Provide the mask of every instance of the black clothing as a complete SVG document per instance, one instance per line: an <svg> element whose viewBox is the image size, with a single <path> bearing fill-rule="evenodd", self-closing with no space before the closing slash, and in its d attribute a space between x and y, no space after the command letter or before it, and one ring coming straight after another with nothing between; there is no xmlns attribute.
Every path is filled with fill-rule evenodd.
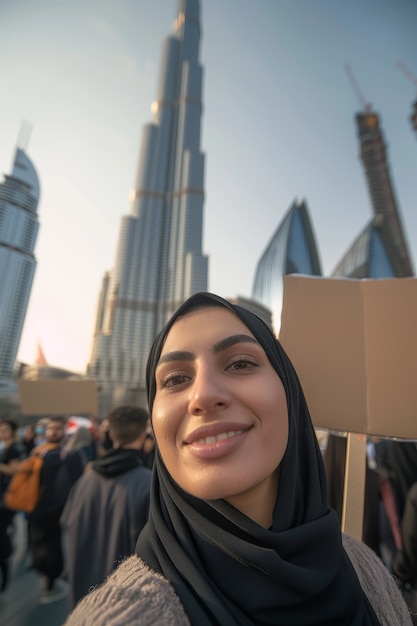
<svg viewBox="0 0 417 626"><path fill-rule="evenodd" d="M402 582L408 583L414 587L417 591L417 482L410 487L407 496L402 521L401 528L403 544L402 549L398 551L393 560L393 572L399 577Z"/></svg>
<svg viewBox="0 0 417 626"><path fill-rule="evenodd" d="M5 572L7 565L2 566L11 555L13 547L11 539L10 528L12 524L15 513L6 507L4 503L4 495L11 480L11 476L0 472L0 565ZM4 449L0 452L0 463L8 464L14 460L22 460L24 456L23 450L19 444L13 443L8 448ZM3 573L3 581L7 578Z"/></svg>
<svg viewBox="0 0 417 626"><path fill-rule="evenodd" d="M62 536L66 567L66 573L70 587L70 604L72 608L79 600L86 595L91 587L102 583L123 558L133 553L138 536L148 517L151 471L143 467L139 451L131 449L117 448L111 450L104 456L93 462L90 470L83 474L72 489L61 517Z"/></svg>
<svg viewBox="0 0 417 626"><path fill-rule="evenodd" d="M392 484L396 500L398 515L401 523L404 511L408 492L410 488L417 480L417 446L415 442L399 442L390 440L385 443L385 466Z"/></svg>
<svg viewBox="0 0 417 626"><path fill-rule="evenodd" d="M12 460L23 460L24 456L24 452L22 446L17 443L12 443L9 447L4 449L0 451L0 463L8 465ZM0 502L2 502L3 498L11 479L11 475L7 475L0 472Z"/></svg>
<svg viewBox="0 0 417 626"><path fill-rule="evenodd" d="M47 588L52 590L54 580L59 577L63 569L63 558L61 546L61 534L59 522L60 515L60 511L55 511L42 520L42 522L34 522L29 517L28 528L28 538L32 556L33 568L39 573L47 578L48 583Z"/></svg>
<svg viewBox="0 0 417 626"><path fill-rule="evenodd" d="M181 600L191 623L200 626L216 624L235 626L309 625L313 624L375 626L380 623L361 587L353 567L342 545L340 526L336 513L328 509L326 476L321 454L302 389L297 376L286 354L267 326L254 314L211 294L196 294L181 306L157 337L151 350L147 368L148 406L151 415L156 388L155 372L165 338L177 318L198 307L208 305L225 307L243 321L261 345L283 384L287 399L289 423L288 445L280 467L280 480L271 529L261 527L224 501L204 501L188 495L171 479L157 449L153 474L149 520L138 540L136 552L154 571L161 573L170 581Z"/></svg>
<svg viewBox="0 0 417 626"><path fill-rule="evenodd" d="M63 463L61 456L61 449L48 450L44 457L44 463L41 473L41 484L42 490L40 499L33 512L28 515L28 530L29 546L31 551L34 569L49 580L49 588L52 588L54 580L61 574L63 566L63 560L61 544L59 519L65 502L63 498L59 497L56 486L58 477Z"/></svg>
<svg viewBox="0 0 417 626"><path fill-rule="evenodd" d="M25 440L22 441L22 445L24 449L25 452L25 456L28 457L35 446L35 441L34 439L29 441Z"/></svg>
<svg viewBox="0 0 417 626"><path fill-rule="evenodd" d="M112 478L143 464L140 451L126 448L117 448L115 449L111 449L103 456L93 462L92 467L97 473L107 478Z"/></svg>

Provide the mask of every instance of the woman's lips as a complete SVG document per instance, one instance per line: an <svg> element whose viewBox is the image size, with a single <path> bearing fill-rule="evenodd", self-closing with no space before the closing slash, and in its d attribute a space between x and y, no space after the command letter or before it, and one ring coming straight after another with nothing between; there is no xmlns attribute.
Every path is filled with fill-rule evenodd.
<svg viewBox="0 0 417 626"><path fill-rule="evenodd" d="M249 430L251 430L252 426L233 425L233 427L229 426L216 427L215 431L207 432L207 429L198 429L191 434L184 443L188 452L194 456L203 459L213 459L227 455L239 446L245 438Z"/></svg>
<svg viewBox="0 0 417 626"><path fill-rule="evenodd" d="M237 434L245 432L251 428L251 425L242 423L224 422L219 422L212 424L199 427L194 430L184 438L184 444L188 445L196 443L213 443L219 440L227 439Z"/></svg>
<svg viewBox="0 0 417 626"><path fill-rule="evenodd" d="M193 443L196 443L210 444L222 440L227 439L236 435L245 432L242 430L234 430L232 431L224 432L220 433L217 435L208 436L204 438L198 440Z"/></svg>

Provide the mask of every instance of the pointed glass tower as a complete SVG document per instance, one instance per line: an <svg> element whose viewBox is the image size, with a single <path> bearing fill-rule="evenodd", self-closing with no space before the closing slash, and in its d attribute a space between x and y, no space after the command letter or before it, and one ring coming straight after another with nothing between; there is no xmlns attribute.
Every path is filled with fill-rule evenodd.
<svg viewBox="0 0 417 626"><path fill-rule="evenodd" d="M252 299L266 306L272 313L272 321L275 334L278 335L280 331L283 290L283 275L293 273L320 276L322 272L318 251L306 200L299 201L294 201L281 221L262 254L257 264L252 291Z"/></svg>
<svg viewBox="0 0 417 626"><path fill-rule="evenodd" d="M36 264L34 251L39 225L37 213L40 191L38 176L30 160L23 149L17 147L11 175L6 175L5 180L0 186L0 382L6 384L12 380L13 371L32 285Z"/></svg>
<svg viewBox="0 0 417 626"><path fill-rule="evenodd" d="M138 399L137 392L144 389L146 360L153 339L167 318L183 300L195 292L207 289L208 259L202 252L204 187L204 156L200 149L202 105L202 68L199 62L200 29L198 0L180 0L178 15L174 23L174 33L163 42L160 76L156 99L152 105L153 121L144 127L134 187L131 194L131 211L122 221L114 268L105 274L99 301L92 353L88 373L98 381L102 390L111 402Z"/></svg>

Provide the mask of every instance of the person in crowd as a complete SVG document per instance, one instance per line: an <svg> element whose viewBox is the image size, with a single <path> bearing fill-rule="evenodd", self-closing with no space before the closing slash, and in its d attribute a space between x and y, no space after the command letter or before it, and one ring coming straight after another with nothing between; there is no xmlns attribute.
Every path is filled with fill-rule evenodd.
<svg viewBox="0 0 417 626"><path fill-rule="evenodd" d="M104 418L101 422L98 429L99 433L98 438L98 455L101 456L107 453L111 449L113 448L113 444L110 433L110 426L108 418Z"/></svg>
<svg viewBox="0 0 417 626"><path fill-rule="evenodd" d="M155 455L155 441L151 422L148 420L146 431L146 435L141 451L143 462L146 467L152 469Z"/></svg>
<svg viewBox="0 0 417 626"><path fill-rule="evenodd" d="M384 546L395 546L395 541L398 525L397 520L392 518L387 502L387 498L384 497L385 487L384 476L368 452L365 479L365 495L363 525L363 540L381 559ZM327 445L323 454L327 477L328 487L328 506L336 511L341 524L342 517L347 441L346 437L330 433L328 437ZM390 559L385 551L384 564L389 567ZM367 446L374 446L373 442Z"/></svg>
<svg viewBox="0 0 417 626"><path fill-rule="evenodd" d="M417 444L413 442L386 440L382 448L380 456L380 462L386 470L393 488L400 527L402 544L393 554L391 566L391 570L398 580L403 594L410 608L415 614L414 621L417 625Z"/></svg>
<svg viewBox="0 0 417 626"><path fill-rule="evenodd" d="M386 471L393 487L397 509L398 516L401 524L403 517L409 490L417 480L417 446L415 442L411 441L408 442L404 441L386 440L380 450L378 450L378 462Z"/></svg>
<svg viewBox="0 0 417 626"><path fill-rule="evenodd" d="M395 553L392 563L392 570L394 574L400 582L402 592L407 603L414 614L414 624L417 624L417 481L410 488L407 494L401 523L402 545L400 549Z"/></svg>
<svg viewBox="0 0 417 626"><path fill-rule="evenodd" d="M65 421L59 418L50 418L47 423L45 431L45 442L34 448L31 454L43 456L44 462L41 473L41 495L37 506L28 516L28 533L29 547L32 557L33 568L40 575L42 587L41 603L48 603L62 598L67 592L67 588L59 578L63 568L63 561L61 545L61 536L59 520L64 504L56 488L57 478L63 463L61 452L65 437Z"/></svg>
<svg viewBox="0 0 417 626"><path fill-rule="evenodd" d="M102 585L85 597L68 617L67 626L97 625L224 625L231 626L291 624L314 625L332 624L404 626L412 623L409 612L392 576L372 550L355 539L342 535L337 514L328 508L326 476L322 456L297 374L283 349L268 327L256 315L215 295L202 293L193 296L180 306L154 341L147 364L147 398L156 444L148 522L138 538L135 555L125 560Z"/></svg>
<svg viewBox="0 0 417 626"><path fill-rule="evenodd" d="M13 520L15 513L6 507L4 503L4 496L11 478L17 469L20 462L24 457L24 452L23 448L16 440L16 434L18 430L18 424L14 420L8 419L0 419L0 441L2 445L0 452L0 592L5 591L9 578L9 562L13 549L12 540Z"/></svg>
<svg viewBox="0 0 417 626"><path fill-rule="evenodd" d="M62 534L64 551L65 569L70 589L70 605L74 606L80 599L86 595L92 586L102 583L123 558L131 555L134 551L137 539L147 519L149 506L149 496L151 473L149 469L144 467L141 455L141 450L145 440L148 417L147 411L137 406L124 405L113 409L108 416L110 432L114 447L91 464L91 468L75 484L66 503L61 519Z"/></svg>
<svg viewBox="0 0 417 626"><path fill-rule="evenodd" d="M49 419L44 417L38 420L35 427L35 446L39 446L44 443L46 442L46 429Z"/></svg>
<svg viewBox="0 0 417 626"><path fill-rule="evenodd" d="M60 457L65 461L71 486L75 483L78 478L82 475L87 465L96 459L97 455L97 444L92 430L83 426L79 426L70 436L64 446Z"/></svg>
<svg viewBox="0 0 417 626"><path fill-rule="evenodd" d="M36 444L35 439L36 438L35 425L33 424L26 424L23 431L22 442L25 452L25 456L29 456L29 455Z"/></svg>

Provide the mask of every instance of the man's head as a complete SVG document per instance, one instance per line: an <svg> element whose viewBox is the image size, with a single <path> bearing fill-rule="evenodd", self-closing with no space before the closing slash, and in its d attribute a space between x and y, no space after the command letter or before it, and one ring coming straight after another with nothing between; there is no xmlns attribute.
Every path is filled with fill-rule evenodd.
<svg viewBox="0 0 417 626"><path fill-rule="evenodd" d="M58 444L62 443L65 436L65 423L63 419L57 418L51 418L48 422L46 428L45 434L47 443L51 443Z"/></svg>
<svg viewBox="0 0 417 626"><path fill-rule="evenodd" d="M14 420L8 419L0 419L0 441L10 441L14 439L18 428L18 424Z"/></svg>
<svg viewBox="0 0 417 626"><path fill-rule="evenodd" d="M115 447L128 447L141 438L145 439L146 433L146 428L148 420L148 412L143 408L132 405L123 405L112 410L108 415L109 429L110 435Z"/></svg>

